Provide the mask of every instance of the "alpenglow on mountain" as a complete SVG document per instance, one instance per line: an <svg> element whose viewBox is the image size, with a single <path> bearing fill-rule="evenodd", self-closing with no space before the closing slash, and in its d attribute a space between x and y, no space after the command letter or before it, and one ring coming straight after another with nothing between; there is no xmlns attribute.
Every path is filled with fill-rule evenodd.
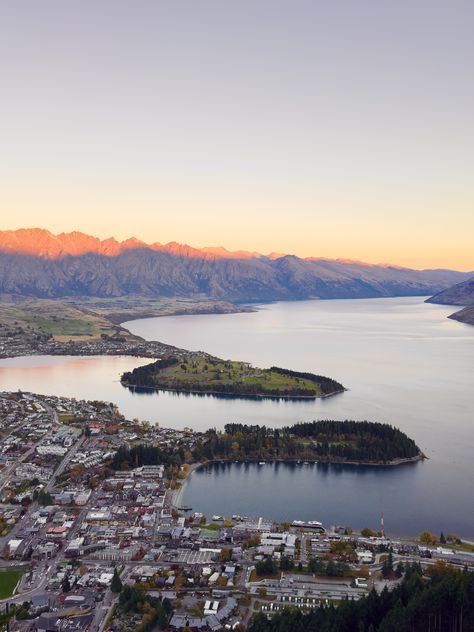
<svg viewBox="0 0 474 632"><path fill-rule="evenodd" d="M199 249L175 243L150 245L132 238L121 243L112 238L103 240L78 232L55 235L44 229L22 229L15 231L0 231L0 294L54 298L72 296L118 297L131 294L152 297L205 295L213 298L244 302L317 298L361 298L432 294L467 279L471 274L449 270L416 270L387 265L375 265L358 262L312 258L304 259L291 255L264 255L247 251L230 252L222 248Z"/></svg>

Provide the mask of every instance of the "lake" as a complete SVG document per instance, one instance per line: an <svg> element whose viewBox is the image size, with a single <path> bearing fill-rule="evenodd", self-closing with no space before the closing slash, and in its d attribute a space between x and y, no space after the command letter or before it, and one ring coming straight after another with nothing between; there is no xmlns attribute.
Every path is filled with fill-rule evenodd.
<svg viewBox="0 0 474 632"><path fill-rule="evenodd" d="M348 418L373 420L395 424L416 441L430 459L424 463L398 468L373 468L328 466L254 465L214 466L194 473L184 491L183 502L209 515L239 513L280 518L322 519L327 523L377 527L380 511L384 511L387 530L396 533L417 533L425 528L474 537L474 495L472 458L474 454L474 328L445 318L454 308L424 303L420 297L381 299L285 302L262 306L254 313L184 316L144 319L124 324L134 334L190 349L201 349L222 357L249 361L263 367L275 365L327 375L343 383L349 391L327 399L298 401L248 400L167 393L134 394L119 383L120 373L147 361L130 358L18 358L0 361L0 390L24 390L114 401L127 417L155 421L169 427L220 428L229 421L277 425L321 418Z"/></svg>

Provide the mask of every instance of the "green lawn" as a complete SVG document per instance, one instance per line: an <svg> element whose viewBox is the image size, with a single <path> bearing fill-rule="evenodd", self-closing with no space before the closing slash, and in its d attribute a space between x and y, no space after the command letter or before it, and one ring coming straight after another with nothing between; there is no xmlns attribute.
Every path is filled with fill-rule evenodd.
<svg viewBox="0 0 474 632"><path fill-rule="evenodd" d="M219 390L224 386L235 387L240 384L244 393L247 387L255 387L256 392L282 394L291 393L293 389L304 389L308 395L315 396L320 395L320 390L317 384L307 379L295 378L288 375L283 375L274 371L256 368L246 363L234 361L214 360L195 356L176 365L162 369L157 376L157 380L162 387L177 388L182 384L189 386Z"/></svg>
<svg viewBox="0 0 474 632"><path fill-rule="evenodd" d="M23 570L12 569L10 570L0 570L0 599L4 599L11 596L19 580L23 573Z"/></svg>

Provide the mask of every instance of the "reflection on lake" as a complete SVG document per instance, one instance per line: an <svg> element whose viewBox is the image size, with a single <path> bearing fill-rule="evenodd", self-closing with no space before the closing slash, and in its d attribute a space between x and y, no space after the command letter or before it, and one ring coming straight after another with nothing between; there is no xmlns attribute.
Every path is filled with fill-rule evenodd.
<svg viewBox="0 0 474 632"><path fill-rule="evenodd" d="M380 510L385 512L388 529L397 530L396 524L413 524L417 530L456 531L474 537L474 501L472 456L474 452L474 328L446 319L452 307L425 304L419 297L365 300L309 301L265 305L256 313L167 317L140 320L125 324L134 333L184 348L203 349L221 357L249 361L262 368L274 365L328 375L342 382L349 390L343 394L320 400L253 400L159 392L135 393L120 385L120 374L149 360L119 357L89 358L19 358L0 361L0 389L32 391L114 401L127 417L159 421L163 426L192 428L202 430L235 421L275 426L321 418L374 420L396 424L417 442L431 460L408 468L372 469L362 476L363 469L346 467L293 472L283 467L271 486L271 466L254 479L242 477L233 467L226 476L195 474L185 493L187 502L200 509L191 492L199 494L198 481L206 479L207 502L218 501L224 505L212 507L214 513L228 512L226 502L232 497L243 503L248 496L249 506L234 510L238 513L254 514L251 498L259 490L259 515L275 515L279 502L281 517L297 502L291 517L322 517L328 522L357 523L353 516L367 517L362 523L377 527ZM225 486L228 479L227 495L214 490L213 481ZM295 487L284 484L285 478L299 482ZM269 476L268 488L260 485Z"/></svg>
<svg viewBox="0 0 474 632"><path fill-rule="evenodd" d="M377 528L381 511L385 511L386 525L390 532L402 534L416 534L427 526L426 520L437 522L456 510L457 499L449 498L440 506L438 492L434 487L425 488L424 471L428 464L410 464L398 468L318 464L280 463L275 464L237 463L215 464L208 465L194 472L187 483L181 501L183 505L188 505L210 517L215 514L229 517L235 514L251 516L260 516L289 521L294 519L320 520L327 526L335 524L360 528L369 525ZM410 508L417 507L416 513ZM473 528L466 524L466 529Z"/></svg>

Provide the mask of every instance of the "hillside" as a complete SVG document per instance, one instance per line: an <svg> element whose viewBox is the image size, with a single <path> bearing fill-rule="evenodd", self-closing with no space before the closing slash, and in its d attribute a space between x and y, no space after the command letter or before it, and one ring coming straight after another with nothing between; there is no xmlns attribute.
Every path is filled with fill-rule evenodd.
<svg viewBox="0 0 474 632"><path fill-rule="evenodd" d="M474 325L474 305L471 305L460 310L450 315L449 318L469 325Z"/></svg>
<svg viewBox="0 0 474 632"><path fill-rule="evenodd" d="M253 302L318 298L363 298L433 294L467 278L467 273L445 270L414 270L392 266L313 258L302 259L292 255L262 255L244 252L230 253L224 249L209 248L200 250L177 244L145 244L134 239L118 242L112 238L104 241L81 233L62 234L57 236L39 229L0 232L0 293L22 296L57 298L80 296L97 297L117 297L131 295L150 297L192 296L201 295L218 300L238 302Z"/></svg>
<svg viewBox="0 0 474 632"><path fill-rule="evenodd" d="M470 278L434 295L425 302L448 305L462 305L466 307L450 315L449 318L466 324L474 325L474 278Z"/></svg>
<svg viewBox="0 0 474 632"><path fill-rule="evenodd" d="M474 305L474 277L463 282L459 283L440 292L431 297L427 302L431 303L451 305L461 305L465 306Z"/></svg>
<svg viewBox="0 0 474 632"><path fill-rule="evenodd" d="M86 340L90 341L112 336L132 340L137 339L125 329L99 314L57 301L29 299L14 303L3 301L0 305L0 341L7 337L11 339L17 337L34 340L51 338L59 342L74 342Z"/></svg>

